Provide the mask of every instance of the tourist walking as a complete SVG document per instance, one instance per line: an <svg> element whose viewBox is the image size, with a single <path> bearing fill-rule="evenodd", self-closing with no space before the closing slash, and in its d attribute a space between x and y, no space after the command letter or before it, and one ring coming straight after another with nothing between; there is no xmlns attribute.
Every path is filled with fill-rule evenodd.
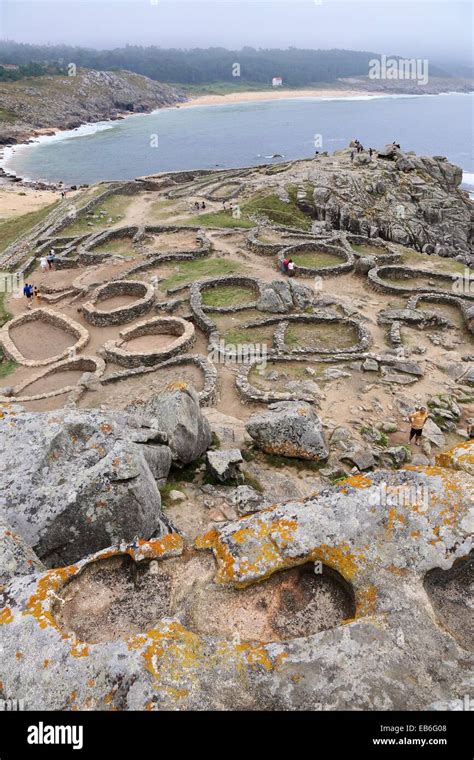
<svg viewBox="0 0 474 760"><path fill-rule="evenodd" d="M409 415L408 419L411 425L409 439L410 444L415 437L415 445L419 447L424 425L428 418L428 412L426 407L422 406L417 408L415 412Z"/></svg>
<svg viewBox="0 0 474 760"><path fill-rule="evenodd" d="M47 261L49 269L54 269L54 266L56 258L55 254L54 249L51 249L51 250L47 257Z"/></svg>
<svg viewBox="0 0 474 760"><path fill-rule="evenodd" d="M43 255L40 259L40 268L42 272L46 272L48 269L48 261L46 257L44 256Z"/></svg>
<svg viewBox="0 0 474 760"><path fill-rule="evenodd" d="M23 294L26 298L27 300L27 308L30 309L32 308L33 288L32 284L25 283L23 290Z"/></svg>

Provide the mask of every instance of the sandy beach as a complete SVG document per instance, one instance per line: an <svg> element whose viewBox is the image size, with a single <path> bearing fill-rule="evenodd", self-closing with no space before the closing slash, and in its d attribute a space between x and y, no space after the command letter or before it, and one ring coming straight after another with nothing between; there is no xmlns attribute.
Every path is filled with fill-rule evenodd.
<svg viewBox="0 0 474 760"><path fill-rule="evenodd" d="M381 93L371 93L366 91L330 89L309 89L305 90L283 89L279 89L264 91L244 91L219 95L204 95L195 97L179 105L179 107L187 107L199 105L217 105L247 102L252 102L298 98L312 97L317 98L338 98L361 97L373 97Z"/></svg>
<svg viewBox="0 0 474 760"><path fill-rule="evenodd" d="M0 221L25 214L39 209L54 202L59 197L59 193L51 190L38 190L15 184L17 185L10 185L0 186Z"/></svg>

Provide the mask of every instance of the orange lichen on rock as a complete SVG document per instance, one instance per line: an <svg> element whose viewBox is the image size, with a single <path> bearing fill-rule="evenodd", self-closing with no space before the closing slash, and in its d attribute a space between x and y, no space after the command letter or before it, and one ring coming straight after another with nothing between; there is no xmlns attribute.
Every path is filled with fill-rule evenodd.
<svg viewBox="0 0 474 760"><path fill-rule="evenodd" d="M376 605L378 593L374 584L370 584L356 591L356 618L363 617L374 614L376 611Z"/></svg>
<svg viewBox="0 0 474 760"><path fill-rule="evenodd" d="M12 622L13 620L13 615L10 608L9 607L5 607L0 610L0 624L8 624Z"/></svg>
<svg viewBox="0 0 474 760"><path fill-rule="evenodd" d="M372 480L369 478L361 474L359 474L350 476L343 481L340 485L343 489L343 493L346 493L346 490L344 490L344 486L350 486L356 488L369 488L372 484Z"/></svg>

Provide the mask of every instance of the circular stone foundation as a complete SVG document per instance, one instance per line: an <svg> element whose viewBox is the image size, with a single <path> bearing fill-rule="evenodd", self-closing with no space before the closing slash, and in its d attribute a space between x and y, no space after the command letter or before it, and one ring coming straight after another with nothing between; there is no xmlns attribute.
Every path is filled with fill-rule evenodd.
<svg viewBox="0 0 474 760"><path fill-rule="evenodd" d="M104 353L108 361L130 368L155 365L168 359L188 349L193 343L195 339L194 324L178 317L155 317L138 323L122 331L119 340L107 342L104 346Z"/></svg>
<svg viewBox="0 0 474 760"><path fill-rule="evenodd" d="M281 249L278 257L280 266L284 259L292 259L295 265L294 269L295 275L303 277L322 276L333 276L351 272L355 264L355 257L348 249L323 243L304 242Z"/></svg>
<svg viewBox="0 0 474 760"><path fill-rule="evenodd" d="M78 383L84 373L91 373L96 379L100 378L105 370L105 362L98 357L82 356L59 362L34 375L27 380L13 388L13 393L7 397L0 396L0 401L15 402L26 402L50 398L72 392L78 388Z"/></svg>
<svg viewBox="0 0 474 760"><path fill-rule="evenodd" d="M149 631L165 618L174 618L190 631L219 638L268 642L309 636L341 624L355 615L355 602L352 588L337 572L324 566L322 573L316 574L312 563L276 573L266 580L243 589L220 586L214 583L215 563L210 555L192 552L185 556L166 560L137 563L126 554L90 563L62 589L53 613L60 627L67 632L74 632L81 641L96 642L124 638Z"/></svg>
<svg viewBox="0 0 474 760"><path fill-rule="evenodd" d="M66 316L47 308L39 308L34 310L28 311L5 324L0 331L0 343L6 356L23 366L38 367L55 363L68 357L71 352L79 351L89 342L89 334L86 329ZM58 353L52 354L51 351L59 351Z"/></svg>
<svg viewBox="0 0 474 760"><path fill-rule="evenodd" d="M99 287L95 291L90 301L83 305L83 314L86 321L95 326L103 326L127 323L148 312L152 309L155 297L154 288L147 283L137 280L116 280ZM132 297L132 301L108 310L98 308L96 304L103 304L109 300L113 305L112 299Z"/></svg>

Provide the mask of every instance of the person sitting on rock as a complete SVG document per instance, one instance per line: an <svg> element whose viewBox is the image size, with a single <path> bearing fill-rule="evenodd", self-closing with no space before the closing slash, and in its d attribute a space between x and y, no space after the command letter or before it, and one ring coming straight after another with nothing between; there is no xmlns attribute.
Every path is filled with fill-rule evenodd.
<svg viewBox="0 0 474 760"><path fill-rule="evenodd" d="M281 271L286 274L288 271L289 260L288 258L284 258L281 263Z"/></svg>
<svg viewBox="0 0 474 760"><path fill-rule="evenodd" d="M411 427L409 438L409 442L411 443L412 439L415 438L415 445L418 446L420 445L420 441L422 434L423 428L428 418L428 412L426 407L422 406L413 413L408 417Z"/></svg>

